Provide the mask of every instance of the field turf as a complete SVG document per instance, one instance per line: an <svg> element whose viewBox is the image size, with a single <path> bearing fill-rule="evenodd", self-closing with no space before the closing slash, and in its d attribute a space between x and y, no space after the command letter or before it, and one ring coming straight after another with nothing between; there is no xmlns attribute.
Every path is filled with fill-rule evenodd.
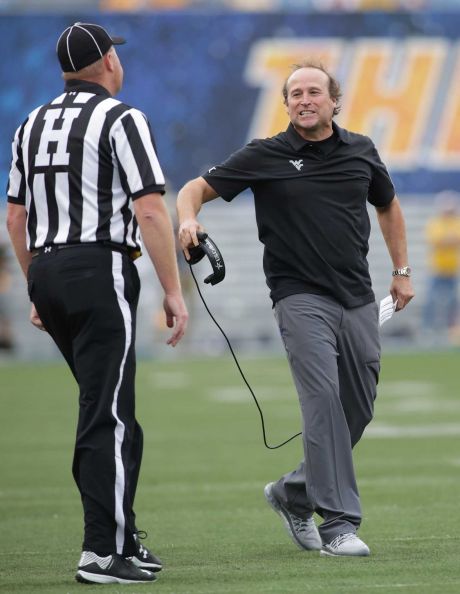
<svg viewBox="0 0 460 594"><path fill-rule="evenodd" d="M460 592L460 397L459 390L460 352L385 355L375 418L354 454L365 519L359 534L371 547L372 557L359 559L325 558L298 550L289 540L278 516L269 508L263 497L263 485L296 466L302 455L299 438L275 452L263 448L257 412L230 359L213 358L172 362L141 362L138 369L138 416L145 433L145 452L136 508L139 527L149 532L148 545L164 560L165 568L155 584L132 586L84 586L73 581L82 535L80 500L70 472L78 400L74 380L63 364L29 365L0 365L1 401L0 448L0 592L32 594L116 593L135 594L266 594L270 593L359 594L452 594ZM298 406L285 359L242 359L242 365L264 408L269 442L278 443L300 429Z"/></svg>

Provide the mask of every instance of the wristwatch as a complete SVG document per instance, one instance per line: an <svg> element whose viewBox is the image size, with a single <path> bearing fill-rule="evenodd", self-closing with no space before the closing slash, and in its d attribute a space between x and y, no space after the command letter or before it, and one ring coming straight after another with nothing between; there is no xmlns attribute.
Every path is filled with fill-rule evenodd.
<svg viewBox="0 0 460 594"><path fill-rule="evenodd" d="M406 266L401 268L393 270L392 272L392 276L399 276L410 277L411 275L411 268L408 266Z"/></svg>

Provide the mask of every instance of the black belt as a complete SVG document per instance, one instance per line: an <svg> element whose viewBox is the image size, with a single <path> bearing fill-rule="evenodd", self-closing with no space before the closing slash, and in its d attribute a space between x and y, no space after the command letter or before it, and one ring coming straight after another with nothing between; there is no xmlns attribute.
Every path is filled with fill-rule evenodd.
<svg viewBox="0 0 460 594"><path fill-rule="evenodd" d="M140 256L140 250L110 241L106 241L102 242L92 242L80 243L60 244L45 246L32 250L31 249L32 258L34 258L41 254L50 254L65 249L87 247L100 247L109 249L112 251L116 251L128 255L133 260Z"/></svg>

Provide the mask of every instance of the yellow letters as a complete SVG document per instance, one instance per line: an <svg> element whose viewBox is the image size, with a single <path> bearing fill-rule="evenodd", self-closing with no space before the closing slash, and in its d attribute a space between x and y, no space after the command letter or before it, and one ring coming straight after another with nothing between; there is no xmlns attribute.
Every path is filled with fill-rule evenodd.
<svg viewBox="0 0 460 594"><path fill-rule="evenodd" d="M245 75L250 85L260 88L260 95L249 133L249 139L271 136L285 129L288 122L281 91L284 82L291 70L291 65L308 58L319 59L341 83L343 92L342 112L337 118L338 124L350 130L371 136L387 164L393 169L404 170L419 166L441 168L458 168L460 161L460 45L452 46L446 38L358 38L355 42L335 37L331 38L286 39L262 39L254 44L248 59Z"/></svg>
<svg viewBox="0 0 460 594"><path fill-rule="evenodd" d="M347 129L369 135L375 140L380 152L392 167L401 168L415 165L422 145L428 119L439 84L446 52L446 42L439 39L421 40L412 38L406 41L392 40L360 40L356 45L353 54L353 64L347 77L343 103L344 107L339 123Z"/></svg>
<svg viewBox="0 0 460 594"><path fill-rule="evenodd" d="M440 118L437 127L437 131L432 158L437 168L448 169L458 169L460 166L460 44L456 44L455 49L452 53L454 57L454 62L451 74L449 78L450 83L444 88L436 104L436 114Z"/></svg>

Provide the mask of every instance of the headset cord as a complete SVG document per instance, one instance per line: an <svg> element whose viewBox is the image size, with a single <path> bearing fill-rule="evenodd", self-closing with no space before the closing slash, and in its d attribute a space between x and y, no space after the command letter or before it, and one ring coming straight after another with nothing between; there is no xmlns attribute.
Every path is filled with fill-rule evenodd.
<svg viewBox="0 0 460 594"><path fill-rule="evenodd" d="M224 337L240 374L250 393L257 407L260 417L262 429L263 439L265 447L271 450L277 449L283 446L302 434L301 431L279 444L274 446L269 445L267 442L264 418L262 410L254 393L241 368L228 337L211 312L202 294L195 276L192 269L192 265L189 264L191 274L195 283L199 295L207 312Z"/></svg>

